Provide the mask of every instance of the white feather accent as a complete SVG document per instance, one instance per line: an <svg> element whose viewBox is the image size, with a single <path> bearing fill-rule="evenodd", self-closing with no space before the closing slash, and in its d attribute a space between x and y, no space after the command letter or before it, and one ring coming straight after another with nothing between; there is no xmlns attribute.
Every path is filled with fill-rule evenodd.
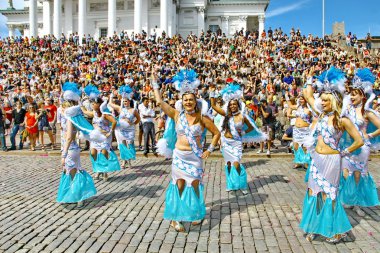
<svg viewBox="0 0 380 253"><path fill-rule="evenodd" d="M316 112L320 114L321 113L322 113L323 110L321 100L318 96L318 98L316 98L314 104L314 108L318 111Z"/></svg>
<svg viewBox="0 0 380 253"><path fill-rule="evenodd" d="M269 139L268 135L266 133L262 133L262 134L258 136L254 136L250 137L252 136L247 137L243 136L242 138L242 142L245 143L262 142L263 142Z"/></svg>
<svg viewBox="0 0 380 253"><path fill-rule="evenodd" d="M172 158L173 152L168 146L166 139L162 138L160 139L159 139L156 145L157 149L156 148L157 153L165 157L166 158Z"/></svg>
<svg viewBox="0 0 380 253"><path fill-rule="evenodd" d="M89 141L100 142L105 142L107 138L101 133L99 129L94 129L94 130L90 132L89 139Z"/></svg>
<svg viewBox="0 0 380 253"><path fill-rule="evenodd" d="M82 114L82 110L81 110L80 106L73 106L65 109L65 113L64 113L66 117L74 117L78 115L81 115Z"/></svg>
<svg viewBox="0 0 380 253"><path fill-rule="evenodd" d="M63 95L63 99L67 101L69 100L74 101L78 101L80 100L80 96L76 93L70 90L68 90L64 92Z"/></svg>

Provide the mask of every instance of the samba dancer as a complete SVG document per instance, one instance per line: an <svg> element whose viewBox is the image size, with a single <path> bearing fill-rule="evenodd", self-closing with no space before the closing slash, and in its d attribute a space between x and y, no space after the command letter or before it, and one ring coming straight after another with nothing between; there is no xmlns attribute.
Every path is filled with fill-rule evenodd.
<svg viewBox="0 0 380 253"><path fill-rule="evenodd" d="M258 130L254 122L245 112L245 105L241 100L243 96L243 92L238 84L228 84L221 92L222 98L224 102L225 106L222 108L216 104L215 97L215 86L210 86L210 92L211 106L216 112L224 117L224 120L222 126L222 149L221 149L225 162L226 184L226 191L241 190L244 195L248 193L247 175L245 167L241 162L243 151L243 143L261 142L267 139L267 136Z"/></svg>
<svg viewBox="0 0 380 253"><path fill-rule="evenodd" d="M330 243L337 243L345 237L347 232L352 229L351 225L338 195L341 171L341 157L346 156L362 146L363 144L360 134L351 121L347 117L340 118L340 114L342 109L342 99L345 89L344 84L346 79L343 72L331 66L330 69L322 73L318 78L316 84L319 90L323 94L320 96L322 109L317 108L317 104L314 98L311 78L309 77L304 93L304 97L313 110L321 112L318 121L312 124L316 124L310 137L310 141L304 143L308 148L311 158L308 186L304 200L303 207L302 218L300 226L307 234L306 239L311 242L318 234L327 237L326 241ZM345 129L353 139L353 144L344 150L340 149L338 143Z"/></svg>
<svg viewBox="0 0 380 253"><path fill-rule="evenodd" d="M99 179L102 175L104 181L107 181L109 172L120 171L120 165L117 157L115 153L112 148L112 132L115 130L117 123L116 119L114 118L107 107L107 99L103 102L102 98L100 98L100 93L96 87L92 85L87 85L84 90L87 95L90 99L93 111L87 111L85 107L81 106L82 112L89 117L93 118L93 124L95 128L100 130L106 138L106 141L102 142L90 141L90 157L92 164L94 173L98 173L96 178Z"/></svg>
<svg viewBox="0 0 380 253"><path fill-rule="evenodd" d="M361 134L362 137L365 141L362 147L350 157L345 157L342 162L343 172L341 198L343 203L354 210L361 217L365 216L364 211L359 207L370 207L380 205L376 185L371 175L368 170L368 162L372 145L376 151L379 143L380 127L380 115L375 111L369 108L371 104L376 97L372 89L375 78L369 69L358 69L352 81L350 95L351 99L346 111L345 115L350 118ZM342 144L344 148L351 143L350 138L345 139L346 141Z"/></svg>
<svg viewBox="0 0 380 253"><path fill-rule="evenodd" d="M193 225L200 225L206 214L205 200L204 202L202 179L203 173L203 159L207 159L213 150L220 137L220 133L217 128L209 118L202 115L207 113L207 102L196 99L196 89L199 85L199 81L194 70L181 70L173 79L176 88L180 93L181 100L177 102L176 109L172 108L169 104L163 101L159 89L157 82L157 78L154 73L157 70L152 70L153 87L156 99L161 108L174 122L167 124L172 128L166 128L164 136L157 145L159 153L169 157L171 153L173 158L172 167L172 178L166 193L164 219L171 220L171 225L177 231L182 232L186 231L181 221L192 222ZM201 139L204 128L210 131L213 135L211 144L206 151L202 151ZM178 140L174 143L170 137L174 135Z"/></svg>
<svg viewBox="0 0 380 253"><path fill-rule="evenodd" d="M125 168L126 164L128 163L129 168L132 168L131 161L136 159L136 152L134 144L135 134L135 127L140 121L140 116L137 110L133 106L133 102L132 98L133 94L133 90L128 86L121 86L118 91L122 98L121 106L115 104L110 101L108 105L118 112L119 114L118 126L116 127L115 134L118 143L118 147L120 151L120 157L122 161L122 168ZM113 94L110 95L113 96Z"/></svg>
<svg viewBox="0 0 380 253"><path fill-rule="evenodd" d="M77 203L78 208L79 207L83 206L83 201L93 196L97 193L92 177L85 171L81 165L80 158L81 149L75 139L76 134L79 129L88 139L96 140L100 142L105 141L105 137L84 119L81 109L77 104L80 100L80 92L78 89L76 84L67 82L63 87L63 103L58 115L58 122L61 126L61 140L62 162L63 170L59 186L57 197L57 202L64 203Z"/></svg>

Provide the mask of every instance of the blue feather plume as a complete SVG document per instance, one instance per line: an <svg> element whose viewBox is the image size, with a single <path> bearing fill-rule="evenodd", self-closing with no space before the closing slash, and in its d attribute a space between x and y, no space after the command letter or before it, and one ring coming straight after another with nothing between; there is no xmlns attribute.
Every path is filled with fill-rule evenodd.
<svg viewBox="0 0 380 253"><path fill-rule="evenodd" d="M91 84L90 84L85 87L84 91L87 95L88 96L92 99L93 99L99 96L100 94L100 92L97 87Z"/></svg>
<svg viewBox="0 0 380 253"><path fill-rule="evenodd" d="M123 93L127 93L128 94L133 92L132 88L130 86L122 85L124 86L120 86L119 90L119 94L122 95Z"/></svg>
<svg viewBox="0 0 380 253"><path fill-rule="evenodd" d="M63 89L64 93L66 91L71 91L79 95L81 95L81 91L78 88L76 83L72 82L65 82L62 89Z"/></svg>
<svg viewBox="0 0 380 253"><path fill-rule="evenodd" d="M334 67L331 67L331 68L323 72L318 78L321 83L323 83L327 81L331 84L334 84L343 79L345 79L345 73L341 70Z"/></svg>
<svg viewBox="0 0 380 253"><path fill-rule="evenodd" d="M375 82L376 78L373 74L370 69L366 68L362 68L364 69L358 69L355 75L360 78L361 81L364 82L369 82L373 84Z"/></svg>
<svg viewBox="0 0 380 253"><path fill-rule="evenodd" d="M173 77L172 82L175 83L177 82L177 85L179 89L181 88L182 84L182 83L187 82L187 83L191 83L197 80L197 73L192 69L189 70L185 69L177 73L176 76Z"/></svg>

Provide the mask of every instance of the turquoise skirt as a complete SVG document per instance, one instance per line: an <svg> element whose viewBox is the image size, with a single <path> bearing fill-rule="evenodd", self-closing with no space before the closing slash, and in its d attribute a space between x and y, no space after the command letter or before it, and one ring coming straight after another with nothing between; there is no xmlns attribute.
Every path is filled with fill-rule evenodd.
<svg viewBox="0 0 380 253"><path fill-rule="evenodd" d="M231 164L230 170L229 172L228 167L229 166L225 165L226 181L226 189L229 190L243 190L247 189L247 175L245 167L241 164L240 165L240 175L237 171L237 170L234 165Z"/></svg>
<svg viewBox="0 0 380 253"><path fill-rule="evenodd" d="M351 230L352 228L348 218L341 202L338 198L333 204L332 198L328 198L324 201L322 198L322 193L315 196L310 196L307 190L304 200L302 214L302 219L299 227L307 233L318 234L330 238L335 235L345 233Z"/></svg>
<svg viewBox="0 0 380 253"><path fill-rule="evenodd" d="M295 156L293 162L297 164L304 164L309 163L310 159L310 157L309 153L305 152L301 146L299 146L299 147L296 151L293 147L294 155Z"/></svg>
<svg viewBox="0 0 380 253"><path fill-rule="evenodd" d="M97 157L96 162L93 158L91 154L90 153L90 157L94 173L103 173L119 171L120 169L120 165L117 156L113 150L109 151L109 158L107 159L104 154L100 153L97 154Z"/></svg>
<svg viewBox="0 0 380 253"><path fill-rule="evenodd" d="M130 144L124 145L125 144L120 144L118 145L120 152L120 156L121 160L135 160L136 158L136 152L134 144Z"/></svg>
<svg viewBox="0 0 380 253"><path fill-rule="evenodd" d="M58 190L56 201L60 203L76 203L84 200L96 195L97 192L92 178L87 172L83 170L78 170L73 179L71 178L70 174L62 173Z"/></svg>
<svg viewBox="0 0 380 253"><path fill-rule="evenodd" d="M347 179L344 178L342 174L341 178L341 182L342 188L340 192L341 202L342 200L343 204L354 206L369 207L380 205L379 201L377 189L376 185L370 173L368 171L367 175L361 175L361 176L359 181L357 185L353 173L347 177Z"/></svg>
<svg viewBox="0 0 380 253"><path fill-rule="evenodd" d="M165 202L164 219L176 221L181 221L190 222L204 219L206 212L206 208L204 198L203 196L204 192L204 188L202 184L199 184L198 193L199 191L199 198L197 195L192 185L186 185L183 191L181 197L177 185L171 182L168 187L166 194Z"/></svg>

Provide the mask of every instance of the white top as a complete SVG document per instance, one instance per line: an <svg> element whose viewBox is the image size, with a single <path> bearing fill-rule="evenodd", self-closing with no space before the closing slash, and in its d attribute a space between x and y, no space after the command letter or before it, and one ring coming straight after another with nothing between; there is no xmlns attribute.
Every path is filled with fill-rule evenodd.
<svg viewBox="0 0 380 253"><path fill-rule="evenodd" d="M151 108L149 106L147 107L146 108L142 102L138 107L139 112L141 120L142 123L151 122L153 122L153 119L155 115L155 111ZM145 118L143 117L146 116L150 116L152 117Z"/></svg>

